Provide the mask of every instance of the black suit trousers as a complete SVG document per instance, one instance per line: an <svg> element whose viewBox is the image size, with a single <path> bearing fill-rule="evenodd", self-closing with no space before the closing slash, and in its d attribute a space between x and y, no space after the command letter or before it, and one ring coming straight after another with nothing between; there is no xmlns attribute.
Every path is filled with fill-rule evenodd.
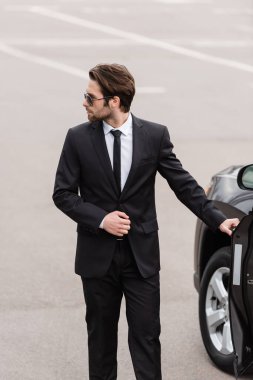
<svg viewBox="0 0 253 380"><path fill-rule="evenodd" d="M161 354L159 337L160 333L160 294L159 273L144 279L140 274L131 251L127 238L118 241L109 270L102 278L82 278L86 308L86 317L88 336L89 362L89 380L117 380L117 356L118 324L121 303L123 294L126 302L126 313L128 324L128 341L135 374L137 380L161 380Z"/></svg>

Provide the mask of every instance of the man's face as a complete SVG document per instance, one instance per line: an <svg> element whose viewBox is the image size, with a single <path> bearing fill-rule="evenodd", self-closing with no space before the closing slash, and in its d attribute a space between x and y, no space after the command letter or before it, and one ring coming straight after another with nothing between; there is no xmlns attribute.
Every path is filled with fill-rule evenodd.
<svg viewBox="0 0 253 380"><path fill-rule="evenodd" d="M106 104L104 99L100 99L104 97L104 96L101 91L100 87L96 81L92 80L90 80L87 87L86 91L89 96L93 99L93 104L91 105L88 103L86 99L84 99L83 104L87 112L87 116L89 121L105 120L106 119L111 116L111 111L110 107Z"/></svg>

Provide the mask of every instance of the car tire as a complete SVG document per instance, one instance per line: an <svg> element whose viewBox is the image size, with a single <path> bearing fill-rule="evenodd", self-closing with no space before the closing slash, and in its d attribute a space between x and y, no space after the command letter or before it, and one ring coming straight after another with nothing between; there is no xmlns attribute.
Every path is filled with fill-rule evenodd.
<svg viewBox="0 0 253 380"><path fill-rule="evenodd" d="M229 373L233 373L233 365L234 357L230 326L228 298L228 288L230 271L231 257L231 251L230 247L224 247L215 252L208 262L202 277L199 295L199 321L202 338L207 352L212 361L222 370Z"/></svg>

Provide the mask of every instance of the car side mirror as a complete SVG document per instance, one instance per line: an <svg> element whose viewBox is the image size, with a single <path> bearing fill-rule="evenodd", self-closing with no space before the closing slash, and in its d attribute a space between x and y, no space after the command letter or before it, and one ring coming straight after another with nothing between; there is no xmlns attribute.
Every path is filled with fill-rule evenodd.
<svg viewBox="0 0 253 380"><path fill-rule="evenodd" d="M237 179L238 186L242 189L249 190L253 190L253 164L249 165L248 165L240 169Z"/></svg>

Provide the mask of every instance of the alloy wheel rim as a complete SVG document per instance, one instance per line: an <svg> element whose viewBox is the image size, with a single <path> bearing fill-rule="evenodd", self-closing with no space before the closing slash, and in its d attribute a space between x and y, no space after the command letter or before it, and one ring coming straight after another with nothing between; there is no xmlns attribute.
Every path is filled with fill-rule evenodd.
<svg viewBox="0 0 253 380"><path fill-rule="evenodd" d="M206 296L206 303L205 308L207 325L210 338L215 348L221 353L225 355L230 355L233 351L233 347L231 333L229 313L228 288L228 282L230 270L226 267L221 267L214 272L212 276L208 285Z"/></svg>

